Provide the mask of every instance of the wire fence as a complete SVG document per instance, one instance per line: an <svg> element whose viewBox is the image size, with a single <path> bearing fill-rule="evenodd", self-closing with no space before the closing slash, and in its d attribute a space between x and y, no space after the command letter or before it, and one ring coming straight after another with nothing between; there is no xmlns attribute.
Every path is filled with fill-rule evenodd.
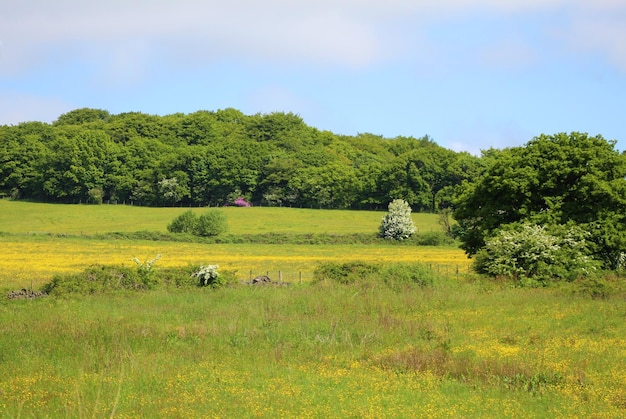
<svg viewBox="0 0 626 419"><path fill-rule="evenodd" d="M247 281L252 282L255 278L266 277L273 282L282 283L298 283L309 282L314 279L314 271L274 270L249 270L246 278L241 278ZM432 263L422 263L432 272L447 277L453 277L460 278L461 276L471 272L471 263L442 264Z"/></svg>

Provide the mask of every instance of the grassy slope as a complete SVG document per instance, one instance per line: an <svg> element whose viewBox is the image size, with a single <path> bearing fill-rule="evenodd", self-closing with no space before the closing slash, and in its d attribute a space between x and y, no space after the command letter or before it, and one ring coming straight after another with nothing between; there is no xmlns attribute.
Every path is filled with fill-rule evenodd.
<svg viewBox="0 0 626 419"><path fill-rule="evenodd" d="M165 232L168 224L177 216L190 208L156 208L116 205L70 205L35 203L0 200L0 232L19 233L38 233L93 234L111 232L154 231ZM256 207L246 208L224 207L229 223L230 232L237 234L249 234L273 232L286 233L334 233L339 234L376 232L384 212L335 210L322 210L291 208L278 208ZM414 221L419 231L440 231L437 214L413 214ZM202 213L207 208L193 208L193 212Z"/></svg>

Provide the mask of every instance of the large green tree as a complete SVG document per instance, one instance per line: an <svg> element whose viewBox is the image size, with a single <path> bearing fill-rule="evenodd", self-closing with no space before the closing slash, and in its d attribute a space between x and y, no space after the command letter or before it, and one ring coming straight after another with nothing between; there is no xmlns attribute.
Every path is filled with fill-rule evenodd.
<svg viewBox="0 0 626 419"><path fill-rule="evenodd" d="M615 142L606 140L601 136L590 136L584 133L572 132L538 136L524 146L506 149L492 156L492 163L477 182L465 184L456 204L454 215L459 223L462 246L470 256L485 246L486 239L495 235L501 226L522 221L542 225L578 225L591 234L591 239L595 244L594 255L609 268L616 268L626 250L626 156L615 149Z"/></svg>

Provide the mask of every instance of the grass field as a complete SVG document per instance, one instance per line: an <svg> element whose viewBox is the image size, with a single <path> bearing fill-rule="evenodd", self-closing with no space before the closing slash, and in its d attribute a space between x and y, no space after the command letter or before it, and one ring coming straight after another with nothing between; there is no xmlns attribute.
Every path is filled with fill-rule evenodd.
<svg viewBox="0 0 626 419"><path fill-rule="evenodd" d="M550 289L513 289L506 284L439 279L433 287L393 290L372 282L352 285L321 284L274 288L236 287L213 291L207 289L45 299L0 302L0 417L216 417L409 418L485 417L618 418L626 414L626 309L622 300L594 300Z"/></svg>
<svg viewBox="0 0 626 419"><path fill-rule="evenodd" d="M67 205L21 202L0 199L0 232L17 233L56 233L76 235L84 234L89 235L111 232L155 231L165 232L168 224L177 216L190 208L155 208L117 205ZM385 213L369 211L317 210L293 208L259 207L242 208L232 207L222 207L229 221L229 231L235 234L252 234L272 232L283 233L329 233L340 234L376 232ZM414 214L413 219L420 232L440 231L437 214ZM200 215L207 208L191 208Z"/></svg>
<svg viewBox="0 0 626 419"><path fill-rule="evenodd" d="M617 418L626 417L626 309L623 293L594 299L572 284L540 289L517 288L514 283L465 275L468 261L458 248L385 245L301 245L209 244L96 238L92 235L109 232L164 231L168 222L185 209L159 209L117 206L68 206L0 201L0 260L0 290L42 285L55 274L78 272L92 264L133 265L132 257L146 260L160 254L159 267L215 262L223 269L236 269L245 277L249 271L311 272L320 261L421 262L432 266L433 285L390 287L374 279L346 285L308 281L288 287L171 288L100 295L72 295L26 300L0 300L0 417L55 417L297 418L476 418ZM297 233L320 232L346 234L376 231L383 213L263 208L226 208L234 234L274 232ZM420 231L438 230L436 215L413 214Z"/></svg>
<svg viewBox="0 0 626 419"><path fill-rule="evenodd" d="M381 262L424 261L443 271L467 271L469 263L462 251L453 247L379 246L357 245L312 245L209 244L150 241L144 240L95 240L92 235L114 232L153 231L165 232L168 223L187 208L152 208L115 205L57 205L0 200L0 232L10 233L0 237L0 290L36 286L48 281L56 273L76 272L94 264L109 264L134 265L133 257L146 261L161 253L158 266L184 266L190 264L217 264L222 268L236 271L243 278L270 272L274 278L280 273L285 281L308 280L319 262L363 260ZM343 234L376 232L383 214L379 212L299 209L283 208L228 208L223 208L227 215L232 234L291 233L324 233ZM414 214L415 223L420 231L436 231L440 229L436 214ZM200 213L207 209L192 209Z"/></svg>

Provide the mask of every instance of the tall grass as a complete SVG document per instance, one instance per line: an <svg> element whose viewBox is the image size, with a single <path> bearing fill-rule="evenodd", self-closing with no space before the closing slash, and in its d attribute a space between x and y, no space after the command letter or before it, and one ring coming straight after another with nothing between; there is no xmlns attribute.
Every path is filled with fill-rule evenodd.
<svg viewBox="0 0 626 419"><path fill-rule="evenodd" d="M437 278L433 285L392 288L372 280L357 281L349 285L326 282L281 288L242 286L217 290L161 291L59 299L52 298L0 303L0 417L20 416L227 417L623 417L626 412L626 335L623 300L590 300L559 289L513 289L506 284Z"/></svg>

